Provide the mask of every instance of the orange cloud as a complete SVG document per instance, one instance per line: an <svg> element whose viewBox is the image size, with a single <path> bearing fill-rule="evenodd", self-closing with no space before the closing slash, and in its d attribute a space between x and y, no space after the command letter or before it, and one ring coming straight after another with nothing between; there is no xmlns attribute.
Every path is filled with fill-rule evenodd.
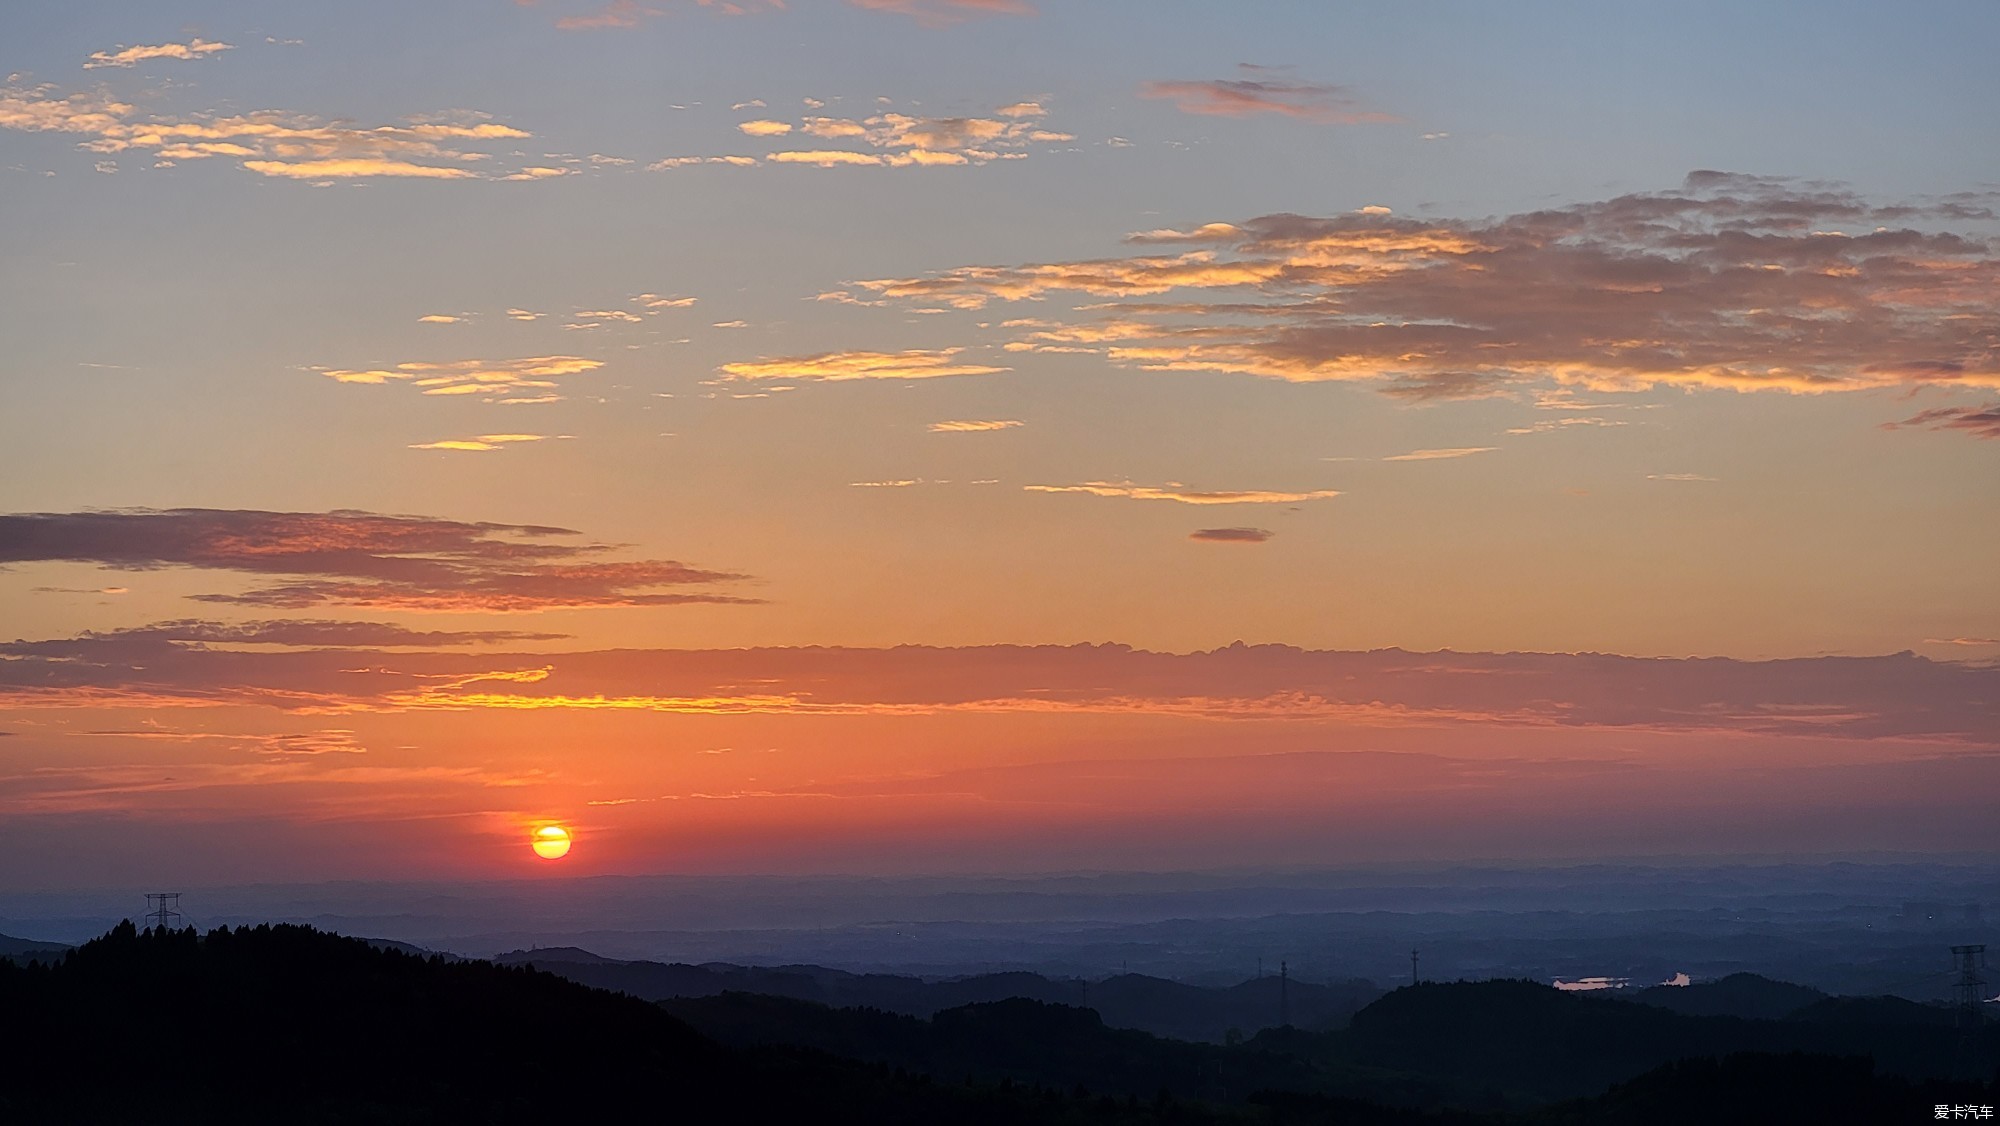
<svg viewBox="0 0 2000 1126"><path fill-rule="evenodd" d="M862 379L915 379L999 373L1009 368L958 362L955 358L962 348L937 350L908 350L897 352L851 351L723 364L718 370L730 379L794 379L828 381L842 381Z"/></svg>
<svg viewBox="0 0 2000 1126"><path fill-rule="evenodd" d="M1024 486L1025 491L1049 493L1075 493L1095 496L1147 500L1163 500L1199 505L1254 503L1264 504L1297 502L1341 496L1337 490L1290 492L1261 490L1199 491L1176 485L1161 487L1138 486L1130 483L1087 482L1082 484L1061 486L1036 484Z"/></svg>
<svg viewBox="0 0 2000 1126"><path fill-rule="evenodd" d="M486 434L473 439L450 439L410 445L412 449L482 452L498 450L507 444L533 442L545 440L546 435L524 434Z"/></svg>
<svg viewBox="0 0 2000 1126"><path fill-rule="evenodd" d="M305 115L267 110L235 115L151 116L101 93L56 96L48 86L25 86L12 81L0 86L0 129L77 134L88 137L79 147L101 155L150 150L170 162L226 157L242 158L245 170L268 176L303 180L387 176L445 179L506 178L508 173L483 173L465 166L490 159L471 145L529 138L528 132L465 113L448 120L414 119L401 124L366 127L326 122ZM531 177L544 174L531 171L511 174Z"/></svg>
<svg viewBox="0 0 2000 1126"><path fill-rule="evenodd" d="M841 150L801 150L775 152L766 157L770 162L809 164L823 168L862 165L882 165L886 161L879 155Z"/></svg>
<svg viewBox="0 0 2000 1126"><path fill-rule="evenodd" d="M1132 244L1170 246L1172 253L1005 266L966 266L925 276L849 281L842 293L967 309L1068 294L1104 299L1074 307L1070 319L1040 318L1005 347L1018 351L1088 351L1141 370L1228 372L1299 381L1373 381L1389 394L1415 399L1478 397L1530 381L1607 391L1666 386L1817 393L1924 384L2000 388L2000 358L1991 347L2000 300L2000 252L1991 240L1933 226L1995 219L1991 196L1966 195L1919 205L1877 205L1841 190L1731 174L1696 172L1682 188L1478 221L1401 218L1372 209L1323 218L1283 215L1134 234ZM1977 431L1978 410L1962 426Z"/></svg>
<svg viewBox="0 0 2000 1126"><path fill-rule="evenodd" d="M198 60L234 48L230 44L203 40L197 37L186 44L171 43L157 45L124 47L112 52L93 52L83 66L85 70L107 67L131 67L142 61L165 59L170 60Z"/></svg>
<svg viewBox="0 0 2000 1126"><path fill-rule="evenodd" d="M1007 420L948 420L930 424L927 428L930 432L943 433L989 432L1019 427L1024 424L1019 420L1005 419Z"/></svg>
<svg viewBox="0 0 2000 1126"><path fill-rule="evenodd" d="M808 117L801 127L802 131L810 135L826 139L860 138L867 135L867 128L858 121L823 117Z"/></svg>
<svg viewBox="0 0 2000 1126"><path fill-rule="evenodd" d="M555 378L591 372L603 366L603 361L573 356L558 355L496 361L470 360L444 362L407 362L383 369L313 369L338 382L352 384L383 384L401 381L422 389L423 394L436 396L474 394L493 396L489 401L513 401L519 392L556 388ZM542 395L533 396L538 401L550 401Z"/></svg>
<svg viewBox="0 0 2000 1126"><path fill-rule="evenodd" d="M648 165L647 171L665 171L683 167L706 164L719 164L728 166L743 167L753 166L759 162L754 157L735 155L723 156L691 157L676 157L666 158Z"/></svg>
<svg viewBox="0 0 2000 1126"><path fill-rule="evenodd" d="M462 168L421 165L410 162L375 158L346 158L295 162L259 160L244 161L243 168L262 175L295 179L319 179L373 177L406 177L440 179L473 179L478 174Z"/></svg>
<svg viewBox="0 0 2000 1126"><path fill-rule="evenodd" d="M1382 460L1391 462L1454 459L1486 452L1493 452L1497 447L1466 447L1462 448L1422 449L1402 454L1384 457Z"/></svg>
<svg viewBox="0 0 2000 1126"><path fill-rule="evenodd" d="M499 177L502 181L529 182L558 178L572 174L572 169L542 166L530 166L510 174Z"/></svg>
<svg viewBox="0 0 2000 1126"><path fill-rule="evenodd" d="M939 118L887 112L859 120L808 115L797 125L768 118L739 123L738 130L755 137L781 137L797 132L827 141L858 140L878 152L844 149L805 149L777 151L763 158L769 163L808 164L818 167L921 167L973 165L1022 157L1030 144L1067 143L1075 136L1038 127L1032 119L1047 113L1037 102L1021 102L1002 107L991 117ZM705 163L755 164L755 157L670 157L648 166L652 170L667 170Z"/></svg>

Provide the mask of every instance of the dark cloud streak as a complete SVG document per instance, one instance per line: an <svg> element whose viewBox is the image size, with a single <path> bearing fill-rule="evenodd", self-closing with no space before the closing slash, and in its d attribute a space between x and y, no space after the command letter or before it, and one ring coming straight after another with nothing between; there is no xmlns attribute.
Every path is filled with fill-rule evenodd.
<svg viewBox="0 0 2000 1126"><path fill-rule="evenodd" d="M1360 381L1413 401L1479 397L1534 379L1610 391L1662 386L1825 392L1920 385L2000 388L2000 241L1972 226L1996 220L1989 194L1880 206L1843 187L1700 170L1678 188L1480 220L1401 217L1375 206L1332 217L1289 214L1133 234L1131 244L1167 252L1007 266L965 266L925 276L846 282L848 289L887 298L974 309L1065 294L1084 295L1071 320L1023 319L1008 351L1094 352L1119 365L1150 371L1240 373L1294 381ZM1983 433L1984 412L1911 420Z"/></svg>
<svg viewBox="0 0 2000 1126"><path fill-rule="evenodd" d="M1884 424L1885 429L1924 428L1936 430L1958 430L1984 440L2000 439L2000 402L1977 407L1949 407L1928 409L1902 421Z"/></svg>
<svg viewBox="0 0 2000 1126"><path fill-rule="evenodd" d="M68 650L85 651L102 641L131 645L268 645L295 648L445 647L562 640L567 634L503 630L469 631L414 630L388 623L310 619L263 620L235 623L185 619L109 631L85 631L75 639L16 643L0 651L54 654Z"/></svg>
<svg viewBox="0 0 2000 1126"><path fill-rule="evenodd" d="M1317 720L1434 724L1483 723L1574 728L1623 728L1855 738L1915 738L2000 749L2000 666L1930 660L1913 654L1762 661L1650 658L1597 654L1348 652L1240 645L1192 654L1155 653L1117 645L595 651L570 653L386 653L372 659L352 651L245 652L106 635L0 646L0 707L235 704L308 712L545 707L621 708L662 712L1088 711L1181 714L1250 721Z"/></svg>
<svg viewBox="0 0 2000 1126"><path fill-rule="evenodd" d="M422 611L527 611L558 608L757 602L751 598L707 592L707 587L746 580L743 574L698 569L672 560L605 561L610 545L549 542L578 533L553 526L477 523L346 510L319 513L200 509L128 510L0 515L0 564L48 561L92 563L123 571L180 567L290 577L294 580L241 593L209 593L192 596L196 601L291 609L336 605ZM668 593L662 587L697 587L700 592Z"/></svg>

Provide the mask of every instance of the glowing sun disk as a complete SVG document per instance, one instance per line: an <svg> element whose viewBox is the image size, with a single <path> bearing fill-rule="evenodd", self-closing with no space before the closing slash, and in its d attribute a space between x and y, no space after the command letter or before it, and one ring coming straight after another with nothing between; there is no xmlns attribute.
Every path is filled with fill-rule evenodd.
<svg viewBox="0 0 2000 1126"><path fill-rule="evenodd" d="M531 844L534 852L540 857L551 860L560 858L567 854L571 846L571 837L568 830L558 825L547 825L536 829L532 835Z"/></svg>

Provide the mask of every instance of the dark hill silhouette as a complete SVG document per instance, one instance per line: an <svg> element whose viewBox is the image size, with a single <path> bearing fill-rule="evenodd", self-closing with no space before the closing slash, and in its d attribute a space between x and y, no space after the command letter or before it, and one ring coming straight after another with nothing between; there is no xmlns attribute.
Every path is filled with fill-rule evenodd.
<svg viewBox="0 0 2000 1126"><path fill-rule="evenodd" d="M1923 1004L1892 996L1874 997L1825 997L1793 1012L1788 1019L1828 1024L1869 1025L1884 1027L1908 1026L1934 1028L1956 1028L1956 1013L1948 1008Z"/></svg>
<svg viewBox="0 0 2000 1126"><path fill-rule="evenodd" d="M1382 991L1367 980L1357 979L1321 984L1292 980L1283 985L1275 975L1256 978L1225 988L1204 988L1131 973L1090 984L1088 1005L1102 1013L1107 1024L1190 1040L1222 1041L1231 1028L1250 1035L1263 1028L1278 1026L1285 1012L1295 1026L1311 1029L1343 1028L1357 1010L1382 995Z"/></svg>
<svg viewBox="0 0 2000 1126"><path fill-rule="evenodd" d="M54 968L0 970L0 991L11 1026L35 1032L14 1038L9 1054L18 1078L0 1088L0 1121L136 1121L153 1118L159 1091L177 1092L166 1105L185 1120L306 1121L378 1108L386 1121L499 1120L568 1103L610 1109L639 1076L690 1085L696 1098L721 1095L709 1077L732 1069L725 1051L650 1005L591 993L554 977L482 963L433 961L296 926L219 929L199 938L193 930L138 932L129 922L73 951Z"/></svg>
<svg viewBox="0 0 2000 1126"><path fill-rule="evenodd" d="M1992 1078L2000 1032L1912 1022L1927 1007L1820 1001L1780 1021L1692 1015L1515 981L1423 985L1398 990L1365 1007L1345 1030L1268 1029L1237 1045L1187 1043L1109 1027L1093 1010L1027 999L972 1003L920 1017L736 992L668 1002L676 1011L523 967L418 955L295 926L140 932L128 923L48 964L0 963L0 1010L12 1035L0 1061L0 1123L461 1123L665 1119L852 1124L1303 1126L1322 1124L1552 1126L1798 1121L1848 1123L1921 1119L1935 1103L2000 1104ZM1963 1071L1964 1081L1924 1079L1941 1067Z"/></svg>
<svg viewBox="0 0 2000 1126"><path fill-rule="evenodd" d="M577 982L650 1000L712 997L725 992L751 993L816 1002L835 1007L862 1007L926 1018L940 1011L971 1004L1020 998L1095 1009L1107 1025L1185 1040L1221 1042L1232 1028L1247 1034L1280 1023L1279 979L1269 976L1226 988L1201 987L1133 973L1090 983L1023 972L981 974L934 980L892 974L860 974L812 965L757 967L723 963L689 964L611 960L572 947L509 952L494 959L504 964L531 965ZM1380 995L1380 990L1363 979L1328 984L1289 982L1289 1011L1294 1024L1310 1028L1337 1028L1362 1006Z"/></svg>
<svg viewBox="0 0 2000 1126"><path fill-rule="evenodd" d="M1993 1106L2000 1097L1993 1084L1915 1084L1901 1077L1878 1074L1867 1058L1796 1054L1741 1053L1717 1059L1699 1058L1674 1062L1615 1087L1602 1096L1544 1111L1544 1122L1566 1126L1762 1126L1772 1123L1810 1123L1816 1126L1876 1126L1887 1123L1931 1121L1934 1106Z"/></svg>
<svg viewBox="0 0 2000 1126"><path fill-rule="evenodd" d="M1239 1100L1254 1089L1323 1087L1322 1068L1288 1054L1162 1039L1141 1031L1109 1028L1092 1009L1021 999L978 1003L940 1011L928 1019L870 1009L834 1009L808 1001L727 992L714 997L663 1001L661 1006L722 1043L740 1046L785 1044L817 1049L945 1078L969 1077L982 1082L1007 1081L1070 1088L1079 1085L1121 1096L1153 1097L1163 1090L1181 1099Z"/></svg>
<svg viewBox="0 0 2000 1126"><path fill-rule="evenodd" d="M1690 1015L1740 1017L1754 1019L1779 1019L1827 997L1822 991L1749 973L1734 973L1715 981L1681 986L1655 986L1640 990L1624 998Z"/></svg>
<svg viewBox="0 0 2000 1126"><path fill-rule="evenodd" d="M1690 1016L1639 1003L1563 992L1530 981L1431 983L1398 989L1355 1014L1347 1031L1329 1038L1324 1050L1333 1056L1376 1067L1431 1076L1473 1090L1504 1092L1514 1101L1536 1102L1587 1096L1678 1059L1744 1053L1806 1053L1870 1058L1883 1073L1908 1078L1988 1078L2000 1059L2000 1028L1985 1026L1963 1047L1959 1031L1949 1024L1912 1024L1908 1010L1939 1011L1892 999L1843 999L1819 1002L1783 1020L1753 1020L1724 1016ZM1851 1010L1863 1019L1824 1019ZM1886 1013L1901 1019L1871 1020L1870 1013Z"/></svg>
<svg viewBox="0 0 2000 1126"><path fill-rule="evenodd" d="M464 1123L608 1121L637 1117L705 1121L902 1124L1133 1123L1158 1121L1152 1106L1074 1092L938 1083L809 1052L731 1050L708 1039L652 1004L593 990L545 973L484 962L422 958L297 926L139 932L128 922L50 966L0 965L0 1006L11 1034L0 1072L0 1123ZM1178 1106L1172 1120L1201 1124L1229 1119L1196 1106Z"/></svg>

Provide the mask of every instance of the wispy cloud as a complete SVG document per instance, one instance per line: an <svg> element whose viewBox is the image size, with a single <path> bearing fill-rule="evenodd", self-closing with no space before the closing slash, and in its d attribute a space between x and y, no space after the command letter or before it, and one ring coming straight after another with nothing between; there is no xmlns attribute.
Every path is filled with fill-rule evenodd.
<svg viewBox="0 0 2000 1126"><path fill-rule="evenodd" d="M1381 460L1392 462L1456 459L1486 452L1493 452L1498 447L1463 447L1459 448L1422 449L1385 457Z"/></svg>
<svg viewBox="0 0 2000 1126"><path fill-rule="evenodd" d="M855 8L907 16L927 27L946 27L974 18L995 15L1034 15L1036 9L1026 0L848 0ZM667 10L632 0L610 0L603 4L556 18L555 27L569 31L636 29L652 19L668 15ZM698 6L720 16L742 16L787 10L786 0L694 0ZM523 6L533 6L537 0L516 0ZM761 99L733 106L763 105Z"/></svg>
<svg viewBox="0 0 2000 1126"><path fill-rule="evenodd" d="M686 167L702 165L721 165L735 167L753 167L759 162L756 157L742 155L725 155L721 156L693 156L665 158L647 165L647 171L667 171Z"/></svg>
<svg viewBox="0 0 2000 1126"><path fill-rule="evenodd" d="M984 16L1000 15L1033 16L1037 10L1026 0L849 0L854 6L868 10L892 13L911 17L926 26L941 27Z"/></svg>
<svg viewBox="0 0 2000 1126"><path fill-rule="evenodd" d="M1320 490L1297 492L1262 490L1230 490L1216 491L1194 490L1175 484L1162 487L1141 486L1126 482L1087 482L1073 485L1052 485L1032 484L1023 487L1027 491L1049 493L1071 493L1105 497L1145 500L1163 500L1195 505L1292 503L1341 496L1338 490Z"/></svg>
<svg viewBox="0 0 2000 1126"><path fill-rule="evenodd" d="M1992 196L1959 196L1910 204L1877 204L1840 188L1698 171L1677 191L1637 194L1487 220L1416 219L1360 212L1322 218L1289 215L1137 233L1128 242L1170 252L1010 266L968 266L924 276L845 281L845 294L970 309L1073 293L1085 299L1067 319L1045 314L1006 346L1017 351L1091 352L1141 370L1233 372L1294 381L1361 380L1410 400L1501 394L1528 381L1611 392L1663 386L1814 393L1926 384L2000 388L1992 294L2000 291L2000 252L1989 238L1940 228L1995 220ZM1977 433L1979 410L1961 422Z"/></svg>
<svg viewBox="0 0 2000 1126"><path fill-rule="evenodd" d="M243 734L209 731L190 731L163 727L117 730L91 730L71 733L76 737L99 739L133 739L158 742L183 743L221 743L240 747L256 754L283 757L329 754L359 754L368 752L353 730L345 729L325 729L309 732L254 734Z"/></svg>
<svg viewBox="0 0 2000 1126"><path fill-rule="evenodd" d="M14 643L11 654L58 658L67 656L102 655L115 651L130 659L144 659L148 652L167 651L173 647L242 646L271 646L299 649L331 649L432 648L564 640L569 634L507 630L415 630L391 623L324 619L271 619L228 623L201 619L182 619L108 631L86 631L71 639Z"/></svg>
<svg viewBox="0 0 2000 1126"><path fill-rule="evenodd" d="M1648 474L1646 479L1676 482L1712 483L1718 481L1716 477L1693 473L1661 473L1659 474Z"/></svg>
<svg viewBox="0 0 2000 1126"><path fill-rule="evenodd" d="M12 80L0 86L0 129L66 133L84 137L80 148L99 155L150 151L160 166L216 158L236 158L244 169L264 176L313 181L373 177L452 179L506 178L509 172L487 172L482 164L492 157L475 146L530 138L529 132L470 113L408 119L398 124L367 126L333 122L287 111L263 110L240 114L152 115L102 92L60 95L50 86L28 86Z"/></svg>
<svg viewBox="0 0 2000 1126"><path fill-rule="evenodd" d="M552 390L560 377L591 372L603 367L603 361L568 355L550 355L509 360L411 361L380 369L335 369L320 367L312 369L341 383L371 385L406 383L434 396L483 395L490 401L522 401L528 397L537 402L554 401Z"/></svg>
<svg viewBox="0 0 2000 1126"><path fill-rule="evenodd" d="M192 595L199 602L294 609L335 604L415 611L524 611L560 608L750 602L755 599L707 592L746 578L740 574L703 570L670 560L612 561L608 545L554 542L577 534L563 528L454 521L343 510L322 513L199 509L80 512L0 515L0 564L39 561L82 562L133 572L171 567L297 577L292 581L242 592Z"/></svg>
<svg viewBox="0 0 2000 1126"><path fill-rule="evenodd" d="M1630 424L1624 420L1616 420L1593 416L1571 416L1540 420L1527 426L1507 429L1505 433L1511 435L1521 435L1552 432L1568 429L1592 427L1622 427Z"/></svg>
<svg viewBox="0 0 2000 1126"><path fill-rule="evenodd" d="M1200 529L1190 534L1188 539L1204 542L1250 544L1263 543L1274 537L1276 533L1265 529L1250 527L1226 527L1218 528Z"/></svg>
<svg viewBox="0 0 2000 1126"><path fill-rule="evenodd" d="M1961 406L1928 409L1902 421L1884 424L1885 429L1893 429L1910 427L1960 431L1979 439L2000 439L2000 401L1979 407Z"/></svg>
<svg viewBox="0 0 2000 1126"><path fill-rule="evenodd" d="M1367 108L1350 88L1340 85L1306 82L1276 77L1254 77L1229 80L1151 81L1140 86L1140 97L1172 100L1180 111L1202 115L1240 117L1261 114L1275 114L1320 124L1374 124L1398 122L1398 117ZM1249 73L1268 73L1268 68L1245 67Z"/></svg>
<svg viewBox="0 0 2000 1126"><path fill-rule="evenodd" d="M718 369L729 379L794 379L824 381L842 381L868 379L914 379L991 374L1009 370L1004 367L960 362L956 357L964 349L951 348L938 350L907 350L898 352L852 351L823 353L805 356L726 363Z"/></svg>
<svg viewBox="0 0 2000 1126"><path fill-rule="evenodd" d="M530 434L487 434L469 439L446 439L411 445L412 449L481 452L498 450L509 444L545 441L546 435Z"/></svg>
<svg viewBox="0 0 2000 1126"><path fill-rule="evenodd" d="M990 432L1020 427L1024 424L1019 420L1006 419L1002 420L947 420L929 424L927 428L930 432L945 433Z"/></svg>
<svg viewBox="0 0 2000 1126"><path fill-rule="evenodd" d="M478 178L478 174L466 168L418 164L408 161L368 157L350 157L299 161L252 160L243 162L244 169L266 176L306 180L382 177L399 177L452 180Z"/></svg>
<svg viewBox="0 0 2000 1126"><path fill-rule="evenodd" d="M574 174L574 169L544 166L529 166L497 178L503 181L518 182L535 182L558 178Z"/></svg>
<svg viewBox="0 0 2000 1126"><path fill-rule="evenodd" d="M766 159L772 163L789 164L805 164L823 168L846 166L877 166L884 163L884 158L876 154L843 150L790 150L770 153Z"/></svg>
<svg viewBox="0 0 2000 1126"><path fill-rule="evenodd" d="M613 28L631 28L639 26L644 18L664 15L665 11L643 5L634 0L612 0L602 7L586 13L557 18L555 26L563 30L595 30Z"/></svg>
<svg viewBox="0 0 2000 1126"><path fill-rule="evenodd" d="M810 146L801 138L790 141L795 147L765 154L762 163L822 167L942 167L977 165L1026 157L1031 146L1074 142L1074 135L1048 128L1039 121L1048 112L1038 102L1026 101L1002 106L987 116L939 117L891 112L856 118L805 116L797 123L762 118L743 122L736 127L747 136L770 139L797 135L830 144ZM758 158L730 156L681 156L654 162L649 170L667 170L702 164L755 165ZM842 143L865 147L831 147Z"/></svg>
<svg viewBox="0 0 2000 1126"><path fill-rule="evenodd" d="M126 68L145 61L160 60L197 60L211 57L220 52L233 49L231 44L204 40L198 37L185 44L175 43L121 47L114 51L93 52L84 64L84 70L109 67Z"/></svg>

